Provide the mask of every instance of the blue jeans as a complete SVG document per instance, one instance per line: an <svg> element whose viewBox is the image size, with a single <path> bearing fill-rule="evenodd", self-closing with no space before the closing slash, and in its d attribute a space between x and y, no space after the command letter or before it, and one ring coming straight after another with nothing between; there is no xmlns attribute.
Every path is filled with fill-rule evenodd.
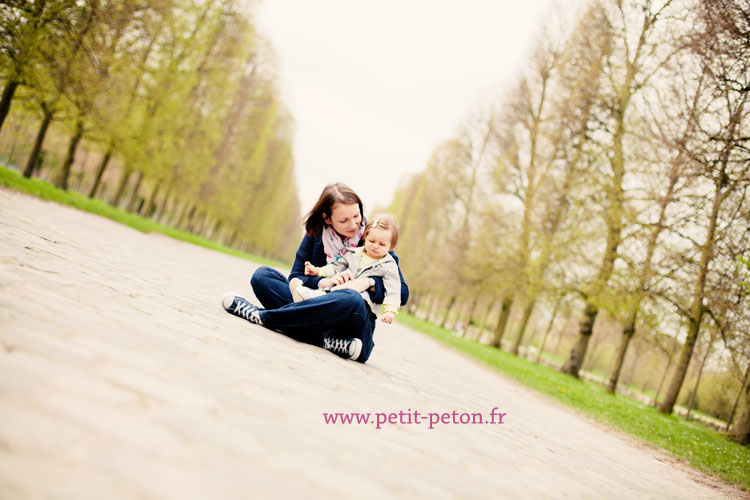
<svg viewBox="0 0 750 500"><path fill-rule="evenodd" d="M376 318L359 293L353 290L341 290L300 302L294 303L287 278L277 271L268 267L261 267L255 271L251 279L253 291L265 309L260 315L265 327L278 331L296 340L321 347L323 347L323 338L327 335L337 338L359 338L364 344L358 361L363 363L367 361L374 346L373 336Z"/></svg>

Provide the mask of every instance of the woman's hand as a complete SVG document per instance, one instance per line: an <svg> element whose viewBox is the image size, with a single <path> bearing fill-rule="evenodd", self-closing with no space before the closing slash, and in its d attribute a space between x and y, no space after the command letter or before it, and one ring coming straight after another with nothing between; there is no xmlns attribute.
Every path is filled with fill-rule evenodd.
<svg viewBox="0 0 750 500"><path fill-rule="evenodd" d="M370 286L369 282L369 278L364 277L362 278L352 279L340 285L333 287L332 290L350 289L354 290L358 292L363 292L367 290Z"/></svg>
<svg viewBox="0 0 750 500"><path fill-rule="evenodd" d="M390 324L392 323L396 315L392 312L387 312L382 316L381 321L385 323Z"/></svg>
<svg viewBox="0 0 750 500"><path fill-rule="evenodd" d="M313 265L308 261L306 261L305 264L305 269L304 274L306 275L313 276L317 276L319 275L319 271L317 267Z"/></svg>

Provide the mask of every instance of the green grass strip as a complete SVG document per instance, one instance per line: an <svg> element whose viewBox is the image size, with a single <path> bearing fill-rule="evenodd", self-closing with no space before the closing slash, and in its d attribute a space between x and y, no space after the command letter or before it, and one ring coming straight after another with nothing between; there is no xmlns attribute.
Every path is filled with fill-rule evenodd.
<svg viewBox="0 0 750 500"><path fill-rule="evenodd" d="M603 387L592 382L585 382L542 365L475 341L459 337L450 331L401 311L397 317L402 324L427 335L491 367L506 376L578 410L602 423L636 437L645 442L669 452L679 459L706 473L712 474L747 491L750 490L750 447L742 446L727 439L720 433L693 422L688 422L674 415L664 415L654 408L621 394L608 395Z"/></svg>
<svg viewBox="0 0 750 500"><path fill-rule="evenodd" d="M202 237L162 224L151 219L139 216L127 211L114 207L99 199L91 199L77 192L63 190L46 181L36 178L25 179L20 173L0 165L0 185L22 192L102 216L133 228L144 233L157 232L178 240L194 244L261 264L273 267L289 268L290 264L249 254L217 243Z"/></svg>

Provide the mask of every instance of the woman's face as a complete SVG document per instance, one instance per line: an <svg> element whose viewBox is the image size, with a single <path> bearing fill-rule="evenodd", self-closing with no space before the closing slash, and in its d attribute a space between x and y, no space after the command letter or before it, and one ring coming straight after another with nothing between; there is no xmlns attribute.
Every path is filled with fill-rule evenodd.
<svg viewBox="0 0 750 500"><path fill-rule="evenodd" d="M333 227L333 229L343 237L348 238L356 235L361 224L362 217L358 203L350 204L337 204L333 205L330 218L323 216L325 222Z"/></svg>

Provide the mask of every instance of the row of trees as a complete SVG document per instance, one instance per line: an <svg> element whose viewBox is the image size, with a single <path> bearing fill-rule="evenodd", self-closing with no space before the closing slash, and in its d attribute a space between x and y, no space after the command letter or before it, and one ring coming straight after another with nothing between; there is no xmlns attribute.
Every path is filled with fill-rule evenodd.
<svg viewBox="0 0 750 500"><path fill-rule="evenodd" d="M745 444L750 436L750 316L747 263L750 252L750 102L750 3L746 0L594 0L569 23L558 18L545 29L515 85L497 101L477 108L452 139L437 147L425 170L407 180L395 195L391 209L400 219L402 265L414 291L414 302L432 318L440 310L443 324L454 315L472 320L497 304L496 325L486 341L517 354L529 341L528 324L541 324L543 348L557 315L566 313L578 323L561 371L577 377L590 352L592 333L614 323L619 339L606 362L606 390L615 392L633 336L648 337L666 353L668 375L659 409L671 414L683 386L698 342L703 340L701 370L708 356L742 382L743 398L730 435ZM518 330L507 332L512 313ZM632 358L645 358L642 348Z"/></svg>
<svg viewBox="0 0 750 500"><path fill-rule="evenodd" d="M112 163L119 167L118 183L110 189L109 201L251 251L288 260L299 234L299 210L292 152L293 121L279 101L271 49L257 36L245 1L233 0L11 0L0 3L0 79L4 87L0 103L0 134L7 134L8 122L37 123L37 130L27 152L22 175L32 176L44 166L44 144L53 123L70 138L63 159L50 175L61 189L68 189L79 146L85 144L102 155L96 167L81 173L86 194L96 197Z"/></svg>

